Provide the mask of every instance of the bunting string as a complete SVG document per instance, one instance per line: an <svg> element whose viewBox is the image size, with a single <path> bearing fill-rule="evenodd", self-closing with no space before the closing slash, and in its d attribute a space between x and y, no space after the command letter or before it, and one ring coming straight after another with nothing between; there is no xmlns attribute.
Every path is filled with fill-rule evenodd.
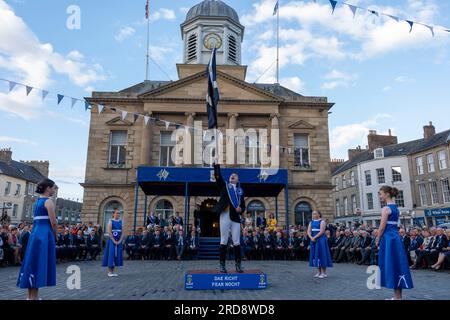
<svg viewBox="0 0 450 320"><path fill-rule="evenodd" d="M59 106L64 99L70 99L72 109L79 102L84 104L85 111L92 109L95 106L99 115L106 109L112 112L119 114L122 120L126 119L128 115L132 115L134 124L140 118L142 118L146 127L150 121L163 123L167 131L172 124L176 129L183 128L187 133L191 130L201 132L204 140L208 130L200 129L195 127L191 127L184 124L171 121L135 112L131 112L119 109L116 107L100 104L90 103L84 99L77 98L58 93L53 93L47 90L34 87L18 82L0 78L1 81L8 82L9 88L9 93L19 86L24 87L26 92L25 91L27 97L33 91L41 91L41 100L44 101L50 94L54 94L57 99L57 105ZM284 154L287 152L289 154L293 153L293 148L279 145L266 144L266 146L269 150L273 147L279 150ZM223 138L234 138L234 143L237 145L239 137L222 134ZM249 145L251 147L256 147L259 145L253 145L251 141Z"/></svg>
<svg viewBox="0 0 450 320"><path fill-rule="evenodd" d="M328 0L331 6L332 14L335 12L337 5L344 6L348 7L351 11L354 18L356 15L358 10L363 12L367 12L377 17L384 16L389 18L397 22L407 22L410 28L409 32L411 33L413 29L414 25L421 25L425 27L430 31L432 36L435 37L435 31L437 30L445 32L450 34L450 28L440 27L442 26L436 26L420 22L407 19L403 19L403 18L382 12L377 11L367 8L347 3L348 2L340 2L336 0ZM317 3L317 0L313 1Z"/></svg>

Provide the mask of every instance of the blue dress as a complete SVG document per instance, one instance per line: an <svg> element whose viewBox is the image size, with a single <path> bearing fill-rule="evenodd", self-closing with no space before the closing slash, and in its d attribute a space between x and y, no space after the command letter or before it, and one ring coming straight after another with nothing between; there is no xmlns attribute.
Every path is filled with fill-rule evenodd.
<svg viewBox="0 0 450 320"><path fill-rule="evenodd" d="M123 266L123 256L122 243L115 245L111 239L109 238L105 249L102 264L103 267L107 267L112 268L119 266ZM112 227L112 233L113 237L116 241L120 240L122 233L122 220L117 220L111 219Z"/></svg>
<svg viewBox="0 0 450 320"><path fill-rule="evenodd" d="M310 241L310 249L309 266L311 267L324 268L333 267L333 266L327 239L325 233L320 236L320 237L316 239L316 242ZM311 234L314 238L320 231L320 227L322 220L313 220L311 223Z"/></svg>
<svg viewBox="0 0 450 320"><path fill-rule="evenodd" d="M33 229L29 239L26 251L17 282L17 286L21 288L39 288L47 286L56 286L56 258L55 235L53 231L45 204L48 198L38 198L34 213Z"/></svg>
<svg viewBox="0 0 450 320"><path fill-rule="evenodd" d="M401 238L398 231L399 210L395 204L387 204L391 211L389 216L385 230L380 240L379 249L379 253L380 283L382 287L394 289L409 289L413 288L412 278L410 273L408 261Z"/></svg>

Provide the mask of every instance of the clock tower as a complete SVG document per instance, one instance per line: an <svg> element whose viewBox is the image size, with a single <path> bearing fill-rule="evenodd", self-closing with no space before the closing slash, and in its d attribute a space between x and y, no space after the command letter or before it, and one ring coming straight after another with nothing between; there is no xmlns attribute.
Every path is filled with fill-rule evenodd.
<svg viewBox="0 0 450 320"><path fill-rule="evenodd" d="M184 51L183 60L185 64L208 64L213 46L217 48L217 65L232 65L237 66L241 65L241 44L243 40L244 32L244 27L240 24L238 15L235 10L220 0L205 0L190 9L187 14L185 22L181 26L182 38L184 42Z"/></svg>

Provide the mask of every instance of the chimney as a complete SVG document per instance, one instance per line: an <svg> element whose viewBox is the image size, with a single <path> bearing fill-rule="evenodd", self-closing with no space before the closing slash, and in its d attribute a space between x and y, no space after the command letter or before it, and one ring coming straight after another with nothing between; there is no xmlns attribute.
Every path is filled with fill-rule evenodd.
<svg viewBox="0 0 450 320"><path fill-rule="evenodd" d="M45 177L48 178L49 172L49 161L21 161L21 162L34 168L39 172Z"/></svg>
<svg viewBox="0 0 450 320"><path fill-rule="evenodd" d="M356 147L358 148L352 149L348 149L348 157L350 161L356 156L361 153L365 151L365 150L362 149L361 146Z"/></svg>
<svg viewBox="0 0 450 320"><path fill-rule="evenodd" d="M397 136L392 136L392 133L390 129L389 131L389 135L379 135L376 130L371 130L369 131L368 140L368 147L370 152L371 152L376 149L379 148L391 145L398 144L398 141Z"/></svg>
<svg viewBox="0 0 450 320"><path fill-rule="evenodd" d="M343 159L332 159L330 163L330 167L331 173L339 166L343 164L346 161Z"/></svg>
<svg viewBox="0 0 450 320"><path fill-rule="evenodd" d="M10 148L3 148L5 149L0 149L0 161L7 163L8 165L11 164L12 158L12 152Z"/></svg>
<svg viewBox="0 0 450 320"><path fill-rule="evenodd" d="M433 125L431 121L428 123L430 124L423 127L424 133L424 139L428 139L434 136L436 133L435 127Z"/></svg>

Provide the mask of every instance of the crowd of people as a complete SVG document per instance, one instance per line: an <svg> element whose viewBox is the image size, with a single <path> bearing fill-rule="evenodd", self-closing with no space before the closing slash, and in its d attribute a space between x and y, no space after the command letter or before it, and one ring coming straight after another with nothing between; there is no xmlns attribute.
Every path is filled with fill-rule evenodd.
<svg viewBox="0 0 450 320"><path fill-rule="evenodd" d="M178 212L163 223L152 213L147 219L146 227L142 227L124 238L123 247L128 260L175 260L198 259L200 226L188 225L187 230L183 227L183 221ZM288 234L284 227L279 227L273 214L269 214L267 220L262 213L255 220L249 213L242 221L241 249L244 260L300 260L307 261L309 257L310 240L307 234L307 226L297 226L291 225ZM361 265L377 265L378 249L375 239L379 230L362 225L352 229L338 224L327 223L325 232L333 263L355 263ZM427 269L438 270L450 267L450 230L423 227L421 228L399 229L410 266L414 269ZM90 222L86 224L79 223L75 225L64 224L58 225L56 239L56 256L58 262L93 260L97 260L105 245L106 239L102 227ZM27 242L33 227L31 223L21 223L17 226L6 223L0 226L0 266L11 265L20 265L26 252ZM227 250L229 258L233 259L234 251L231 236Z"/></svg>

